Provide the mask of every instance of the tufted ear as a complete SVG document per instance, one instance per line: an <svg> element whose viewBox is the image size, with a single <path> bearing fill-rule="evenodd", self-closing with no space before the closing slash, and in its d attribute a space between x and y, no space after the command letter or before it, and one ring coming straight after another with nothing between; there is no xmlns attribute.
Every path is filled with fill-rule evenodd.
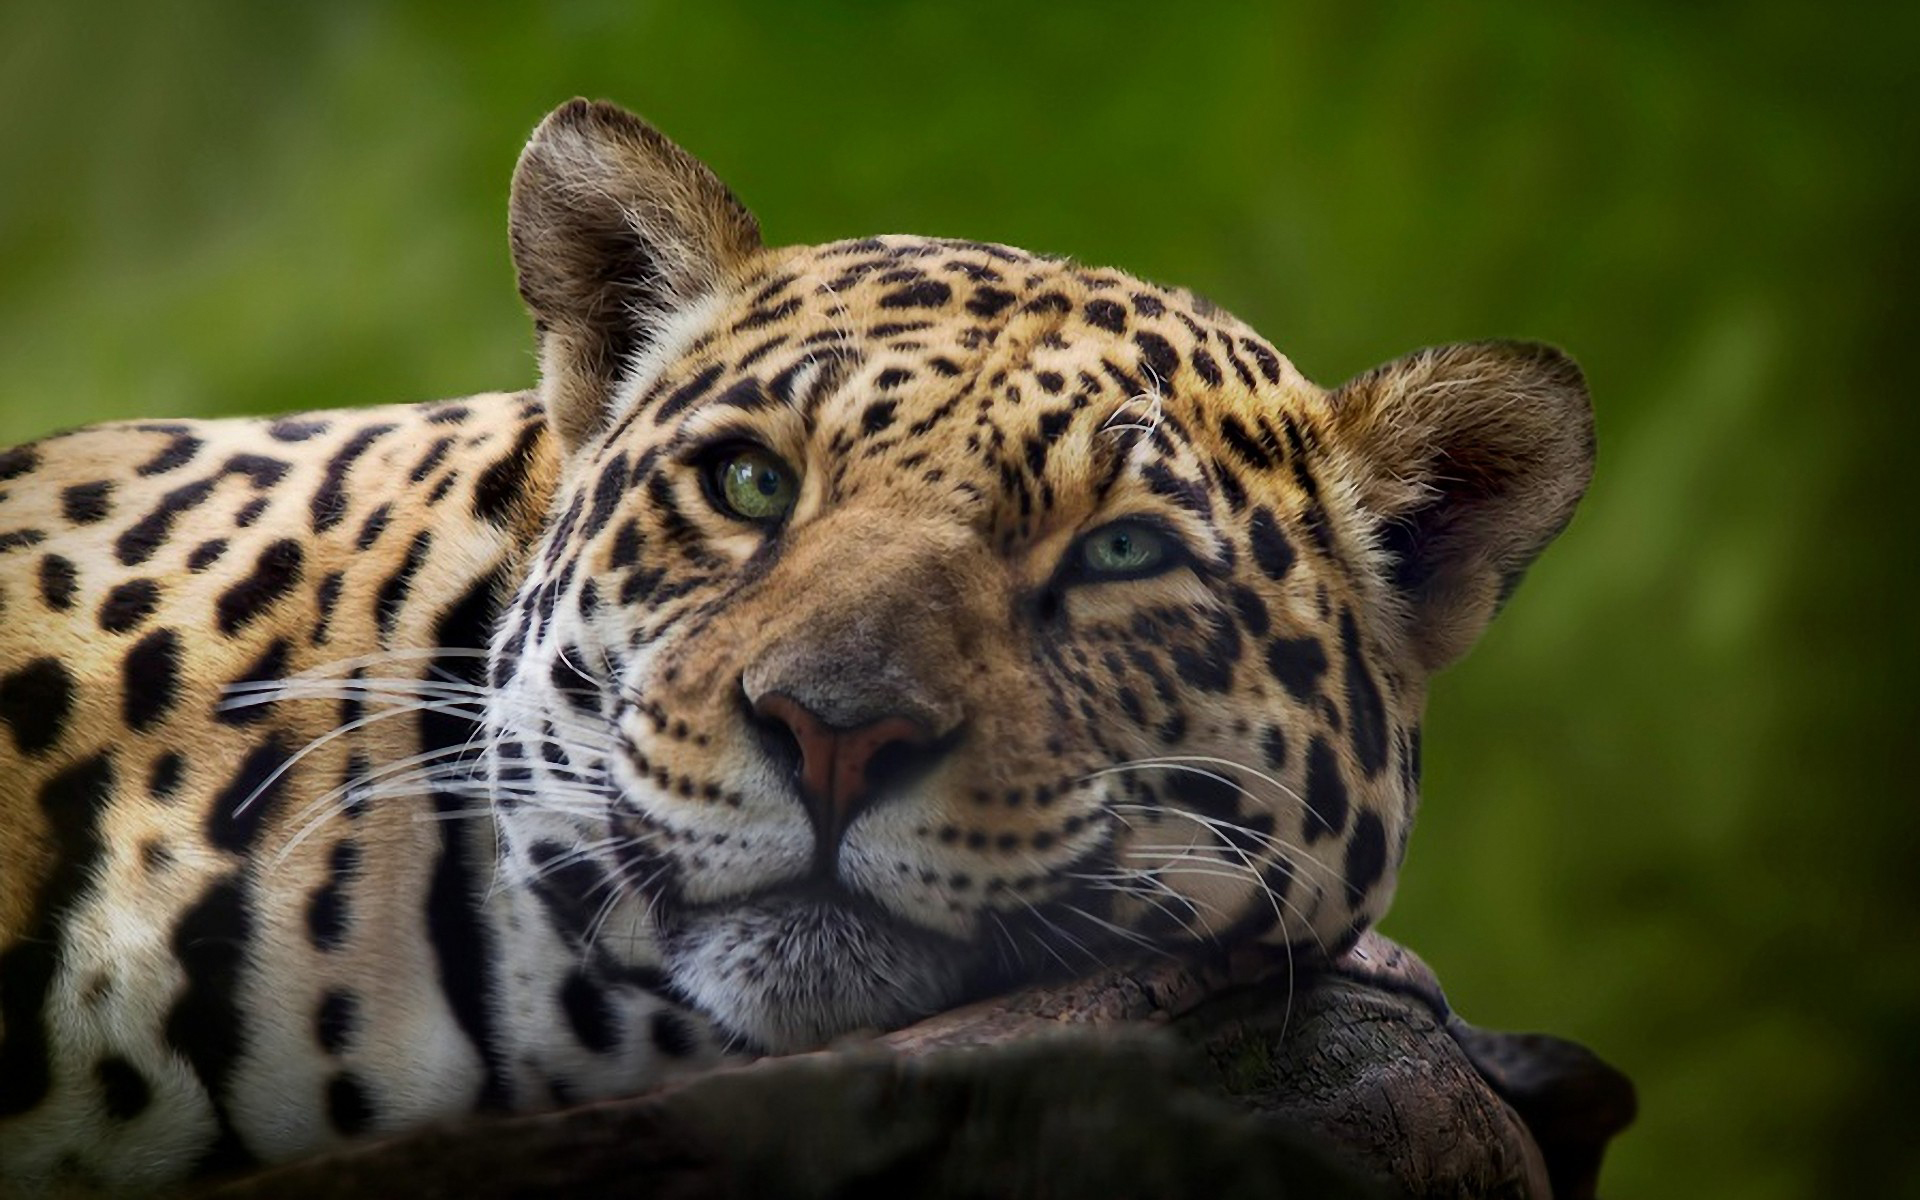
<svg viewBox="0 0 1920 1200"><path fill-rule="evenodd" d="M1592 413L1583 376L1574 362L1552 346L1518 342L1480 342L1423 350L1370 371L1339 388L1332 399L1341 446L1352 448L1345 472L1365 508L1380 520L1380 540L1390 559L1389 578L1407 601L1412 645L1425 669L1436 670L1464 655L1515 587L1529 564L1567 523L1591 476L1593 453Z"/></svg>
<svg viewBox="0 0 1920 1200"><path fill-rule="evenodd" d="M517 165L510 196L510 237L520 293L534 316L540 341L542 399L565 449L572 451L603 426L611 411L612 390L636 358L655 342L672 315L700 298L761 244L756 220L710 170L645 122L615 105L576 99L554 111L536 128Z"/></svg>

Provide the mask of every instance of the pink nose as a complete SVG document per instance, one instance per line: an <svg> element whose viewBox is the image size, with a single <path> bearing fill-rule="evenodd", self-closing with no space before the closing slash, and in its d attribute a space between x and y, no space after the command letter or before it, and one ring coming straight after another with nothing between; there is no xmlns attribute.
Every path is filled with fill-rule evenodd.
<svg viewBox="0 0 1920 1200"><path fill-rule="evenodd" d="M936 739L920 722L904 716L889 716L852 729L833 727L787 694L771 693L762 696L753 706L758 716L778 721L792 733L801 754L801 791L824 841L836 844L850 822L871 800L870 763L880 751L890 746L925 747Z"/></svg>

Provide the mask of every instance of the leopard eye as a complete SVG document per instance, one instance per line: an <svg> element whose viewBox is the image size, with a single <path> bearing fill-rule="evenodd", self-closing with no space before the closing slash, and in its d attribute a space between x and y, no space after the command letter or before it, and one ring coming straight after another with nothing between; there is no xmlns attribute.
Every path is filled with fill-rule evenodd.
<svg viewBox="0 0 1920 1200"><path fill-rule="evenodd" d="M1179 560L1178 543L1169 535L1143 522L1122 520L1106 525L1085 536L1079 544L1079 565L1084 576L1092 579L1105 580L1142 578L1158 574L1176 565Z"/></svg>
<svg viewBox="0 0 1920 1200"><path fill-rule="evenodd" d="M726 449L716 457L709 469L710 493L717 507L729 515L754 523L775 524L785 519L797 502L798 482L793 472L778 456L759 446L741 445Z"/></svg>

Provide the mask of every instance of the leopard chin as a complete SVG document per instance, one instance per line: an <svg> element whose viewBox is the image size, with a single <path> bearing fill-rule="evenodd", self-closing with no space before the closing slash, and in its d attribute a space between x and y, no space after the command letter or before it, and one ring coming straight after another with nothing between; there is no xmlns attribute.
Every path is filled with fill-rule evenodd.
<svg viewBox="0 0 1920 1200"><path fill-rule="evenodd" d="M710 1015L722 1030L759 1051L778 1054L814 1049L855 1031L893 1029L953 1005L966 994L976 952L962 943L906 924L849 898L810 891L785 891L663 916L661 943L668 975L684 998Z"/></svg>

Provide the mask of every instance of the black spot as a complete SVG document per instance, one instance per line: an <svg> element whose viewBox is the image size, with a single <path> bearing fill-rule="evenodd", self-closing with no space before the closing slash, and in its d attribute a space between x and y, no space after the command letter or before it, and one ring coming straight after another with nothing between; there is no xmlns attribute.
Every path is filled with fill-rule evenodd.
<svg viewBox="0 0 1920 1200"><path fill-rule="evenodd" d="M1251 589L1243 586L1236 586L1233 590L1233 602L1242 624L1249 635L1255 638L1265 637L1270 630L1270 616L1266 605L1260 596Z"/></svg>
<svg viewBox="0 0 1920 1200"><path fill-rule="evenodd" d="M66 611L71 608L77 584L77 569L72 561L57 554L47 554L40 564L39 581L41 596L47 607L56 611Z"/></svg>
<svg viewBox="0 0 1920 1200"><path fill-rule="evenodd" d="M69 522L78 525L93 524L107 517L111 511L110 496L114 486L110 480L70 485L62 491L62 506L63 514Z"/></svg>
<svg viewBox="0 0 1920 1200"><path fill-rule="evenodd" d="M435 441L429 448L426 453L412 469L409 478L412 483L422 483L445 458L457 439L451 436L443 436Z"/></svg>
<svg viewBox="0 0 1920 1200"><path fill-rule="evenodd" d="M1224 376L1217 362L1205 349L1196 348L1191 351L1189 360L1195 371L1208 387L1217 387L1223 382Z"/></svg>
<svg viewBox="0 0 1920 1200"><path fill-rule="evenodd" d="M270 735L247 755L231 779L214 798L206 819L207 837L217 848L236 854L245 854L251 849L268 817L275 811L286 789L290 772L282 769L290 763L291 755L276 733Z"/></svg>
<svg viewBox="0 0 1920 1200"><path fill-rule="evenodd" d="M1376 777L1386 766L1388 730L1382 695L1374 678L1364 662L1360 635L1351 608L1342 610L1341 631L1351 738L1357 758L1368 779Z"/></svg>
<svg viewBox="0 0 1920 1200"><path fill-rule="evenodd" d="M335 1130L344 1136L353 1136L364 1132L374 1120L374 1110L367 1089L357 1076L349 1072L341 1072L332 1078L327 1087L327 1106L329 1119Z"/></svg>
<svg viewBox="0 0 1920 1200"><path fill-rule="evenodd" d="M365 814L368 801L367 791L368 779L372 769L370 759L364 751L356 750L350 756L342 775L343 795L340 812L350 820L356 820ZM357 706L350 711L343 701L342 725L350 725L359 719L359 710Z"/></svg>
<svg viewBox="0 0 1920 1200"><path fill-rule="evenodd" d="M881 433L894 423L897 402L892 400L879 400L870 404L863 414L861 423L862 433L869 436Z"/></svg>
<svg viewBox="0 0 1920 1200"><path fill-rule="evenodd" d="M239 474L247 476L253 487L262 489L271 487L280 481L288 472L290 465L287 461L269 456L242 452L229 458L222 468L221 474Z"/></svg>
<svg viewBox="0 0 1920 1200"><path fill-rule="evenodd" d="M334 950L344 941L348 924L348 903L346 887L357 869L360 851L353 842L343 840L335 846L329 861L329 876L326 882L314 889L309 901L307 914L309 939L315 949L324 952Z"/></svg>
<svg viewBox="0 0 1920 1200"><path fill-rule="evenodd" d="M623 523L615 538L609 557L609 567L614 570L621 570L630 567L637 561L644 546L645 537L637 522L630 519Z"/></svg>
<svg viewBox="0 0 1920 1200"><path fill-rule="evenodd" d="M428 422L435 425L454 425L464 423L471 415L471 410L465 406L456 404L437 408L428 415Z"/></svg>
<svg viewBox="0 0 1920 1200"><path fill-rule="evenodd" d="M595 482L592 503L581 537L583 541L597 536L611 520L627 490L630 478L628 457L622 453L616 455L602 470Z"/></svg>
<svg viewBox="0 0 1920 1200"><path fill-rule="evenodd" d="M337 525L345 518L349 507L345 486L347 477L357 460L365 454L378 439L395 428L393 424L378 424L361 429L333 455L326 466L322 480L309 502L313 533L323 533Z"/></svg>
<svg viewBox="0 0 1920 1200"><path fill-rule="evenodd" d="M277 698L277 689L261 686L284 680L286 676L290 646L285 638L275 638L247 669L228 683L227 695L215 705L215 716L219 722L234 725L256 724L267 718Z"/></svg>
<svg viewBox="0 0 1920 1200"><path fill-rule="evenodd" d="M1280 364L1277 355L1266 346L1255 339L1243 336L1240 340L1240 344L1255 361L1263 377L1271 384L1278 384L1280 377Z"/></svg>
<svg viewBox="0 0 1920 1200"><path fill-rule="evenodd" d="M1263 756L1268 766L1275 771L1284 769L1287 760L1288 750L1285 735L1281 728L1269 725L1265 731L1262 741Z"/></svg>
<svg viewBox="0 0 1920 1200"><path fill-rule="evenodd" d="M1041 371L1036 374L1035 378L1043 390L1049 394L1056 395L1063 390L1065 382L1063 376L1056 372L1050 371Z"/></svg>
<svg viewBox="0 0 1920 1200"><path fill-rule="evenodd" d="M44 531L36 529L23 529L0 534L0 553L32 547L46 540Z"/></svg>
<svg viewBox="0 0 1920 1200"><path fill-rule="evenodd" d="M1309 845L1325 836L1339 834L1345 830L1349 812L1348 792L1335 753L1325 740L1317 736L1310 743L1307 758L1304 835Z"/></svg>
<svg viewBox="0 0 1920 1200"><path fill-rule="evenodd" d="M598 710L599 690L596 681L579 669L574 663L581 653L577 647L568 647L556 656L551 665L549 675L551 684L570 706L583 713L592 713Z"/></svg>
<svg viewBox="0 0 1920 1200"><path fill-rule="evenodd" d="M1163 382L1170 381L1178 368L1180 360L1178 353L1166 339L1149 331L1136 332L1133 340L1140 351L1142 364L1150 371L1156 380Z"/></svg>
<svg viewBox="0 0 1920 1200"><path fill-rule="evenodd" d="M979 286L964 306L970 313L983 318L990 318L996 316L1014 302L1016 296L1011 292L1001 288L989 286Z"/></svg>
<svg viewBox="0 0 1920 1200"><path fill-rule="evenodd" d="M432 543L431 532L421 529L412 540L402 563L381 585L376 593L374 614L379 635L383 644L390 640L396 624L410 594L414 579L424 564Z"/></svg>
<svg viewBox="0 0 1920 1200"><path fill-rule="evenodd" d="M706 394L723 374L724 368L717 364L707 368L671 393L661 404L655 415L655 423L663 423L671 419Z"/></svg>
<svg viewBox="0 0 1920 1200"><path fill-rule="evenodd" d="M303 442L323 433L329 428L326 421L285 418L274 422L268 429L269 436L278 441L289 443Z"/></svg>
<svg viewBox="0 0 1920 1200"><path fill-rule="evenodd" d="M379 505L364 521L355 539L355 549L363 552L369 550L384 532L390 522L392 507L390 502Z"/></svg>
<svg viewBox="0 0 1920 1200"><path fill-rule="evenodd" d="M358 1004L354 994L341 990L330 990L323 996L316 1014L316 1039L323 1052L329 1055L338 1055L345 1050L357 1024Z"/></svg>
<svg viewBox="0 0 1920 1200"><path fill-rule="evenodd" d="M145 1077L126 1059L117 1055L111 1055L102 1059L96 1064L95 1073L108 1116L125 1122L139 1116L148 1106L151 1100L151 1090Z"/></svg>
<svg viewBox="0 0 1920 1200"><path fill-rule="evenodd" d="M650 1023L650 1034L652 1042L660 1052L670 1057L683 1058L694 1054L697 1044L693 1029L686 1020L672 1010L662 1009L653 1014Z"/></svg>
<svg viewBox="0 0 1920 1200"><path fill-rule="evenodd" d="M172 471L192 461L204 444L201 439L183 432L175 434L164 448L151 459L136 468L136 473L144 478Z"/></svg>
<svg viewBox="0 0 1920 1200"><path fill-rule="evenodd" d="M523 429L510 450L483 471L473 489L472 510L475 517L503 527L513 512L525 499L525 481L534 461L535 449L544 433L544 425L534 422Z"/></svg>
<svg viewBox="0 0 1920 1200"><path fill-rule="evenodd" d="M585 1047L597 1053L607 1053L618 1046L618 1032L615 1026L616 1016L602 991L583 971L576 969L568 974L559 994L560 1004L577 1040Z"/></svg>
<svg viewBox="0 0 1920 1200"><path fill-rule="evenodd" d="M174 860L173 853L164 842L156 839L150 839L142 842L138 848L143 868L150 873L156 873L170 867Z"/></svg>
<svg viewBox="0 0 1920 1200"><path fill-rule="evenodd" d="M101 852L98 818L113 796L113 774L109 758L102 754L76 763L43 783L39 793L40 807L52 834L54 866L41 885L33 907L34 918L21 937L0 953L0 1117L17 1115L36 1106L47 1095L52 1081L48 1027L43 1010L59 959L68 909L88 885Z"/></svg>
<svg viewBox="0 0 1920 1200"><path fill-rule="evenodd" d="M1234 666L1242 656L1242 641L1238 628L1227 614L1214 612L1207 615L1208 633L1206 640L1198 646L1182 643L1173 648L1172 657L1177 672L1182 680L1190 685L1209 692L1224 692L1231 687Z"/></svg>
<svg viewBox="0 0 1920 1200"><path fill-rule="evenodd" d="M1238 820L1240 787L1228 776L1210 768L1204 771L1171 771L1167 773L1170 786L1183 805L1202 815L1229 822ZM1216 831L1224 831L1224 827L1216 826Z"/></svg>
<svg viewBox="0 0 1920 1200"><path fill-rule="evenodd" d="M1353 833L1345 854L1345 878L1350 904L1358 905L1383 875L1386 861L1386 842L1383 824L1379 816L1371 811L1362 811L1356 819Z"/></svg>
<svg viewBox="0 0 1920 1200"><path fill-rule="evenodd" d="M115 555L123 565L136 566L146 562L170 536L173 525L181 515L199 506L212 495L214 480L202 480L183 485L166 493L154 509L120 534L115 541Z"/></svg>
<svg viewBox="0 0 1920 1200"><path fill-rule="evenodd" d="M803 300L796 295L778 304L752 310L733 325L732 332L736 333L745 332L771 324L791 315L802 306Z"/></svg>
<svg viewBox="0 0 1920 1200"><path fill-rule="evenodd" d="M1257 470L1269 470L1276 464L1273 453L1256 438L1236 416L1228 415L1221 419L1221 432L1229 448L1248 466Z"/></svg>
<svg viewBox="0 0 1920 1200"><path fill-rule="evenodd" d="M270 504L269 497L261 496L250 501L235 514L234 523L238 528L248 528L254 525Z"/></svg>
<svg viewBox="0 0 1920 1200"><path fill-rule="evenodd" d="M1116 333L1124 331L1127 321L1127 314L1125 308L1114 301L1102 298L1089 301L1084 305L1083 314L1088 322L1100 328Z"/></svg>
<svg viewBox="0 0 1920 1200"><path fill-rule="evenodd" d="M1040 416L1038 424L1038 435L1041 440L1049 443L1057 440L1071 423L1075 410L1071 406L1044 413Z"/></svg>
<svg viewBox="0 0 1920 1200"><path fill-rule="evenodd" d="M227 540L222 538L210 540L199 545L191 552L187 560L188 570L194 573L202 572L223 556L228 546Z"/></svg>
<svg viewBox="0 0 1920 1200"><path fill-rule="evenodd" d="M74 682L69 672L56 658L43 657L31 661L0 679L0 721L9 727L20 752L29 755L39 755L54 747L61 737L73 704Z"/></svg>
<svg viewBox="0 0 1920 1200"><path fill-rule="evenodd" d="M1267 658L1270 671L1296 700L1306 700L1313 695L1328 665L1324 649L1317 639L1310 636L1298 638L1276 638L1269 644Z"/></svg>
<svg viewBox="0 0 1920 1200"><path fill-rule="evenodd" d="M1223 352L1240 380L1248 391L1256 391L1258 387L1257 381L1235 350L1230 340L1216 330L1215 334L1221 337Z"/></svg>
<svg viewBox="0 0 1920 1200"><path fill-rule="evenodd" d="M245 1045L245 1017L236 997L241 965L244 961L253 921L245 905L238 876L230 875L215 882L176 924L170 945L185 977L185 985L169 1014L165 1028L166 1040L188 1061L210 1096L225 1142L236 1139L226 1112L227 1084Z"/></svg>
<svg viewBox="0 0 1920 1200"><path fill-rule="evenodd" d="M167 751L156 759L150 773L148 787L149 793L154 799L165 802L174 798L182 778L185 764L182 755L176 751Z"/></svg>
<svg viewBox="0 0 1920 1200"><path fill-rule="evenodd" d="M462 1032L470 1039L487 1071L478 1104L483 1109L503 1107L506 1099L499 1049L495 1043L488 999L493 993L487 935L472 899L491 876L492 862L472 860L466 822L451 818L469 811L470 802L461 795L435 792L433 801L440 837L440 851L432 867L426 901L427 933L434 953L441 990ZM480 578L440 617L427 644L455 651L485 648L497 618L503 579L495 574ZM453 712L429 709L419 715L419 746L428 755L471 744L479 730L476 721ZM449 653L434 660L430 669L455 682L477 686L485 680L484 656Z"/></svg>
<svg viewBox="0 0 1920 1200"><path fill-rule="evenodd" d="M173 629L163 628L146 635L130 649L123 663L123 715L127 725L137 732L145 731L165 714L178 699L180 655L179 638Z"/></svg>
<svg viewBox="0 0 1920 1200"><path fill-rule="evenodd" d="M222 633L231 636L256 620L297 587L304 574L304 551L297 541L287 538L274 542L262 550L251 573L228 588L216 601L217 624Z"/></svg>
<svg viewBox="0 0 1920 1200"><path fill-rule="evenodd" d="M1212 516L1212 506L1207 491L1202 484L1179 475L1156 461L1145 467L1140 473L1150 490L1188 509L1205 520Z"/></svg>
<svg viewBox="0 0 1920 1200"><path fill-rule="evenodd" d="M321 581L316 589L316 619L311 641L314 646L323 645L328 641L331 623L344 585L344 572L336 570L328 573Z"/></svg>
<svg viewBox="0 0 1920 1200"><path fill-rule="evenodd" d="M39 463L38 451L33 446L20 446L0 451L0 482L12 480L36 469Z"/></svg>
<svg viewBox="0 0 1920 1200"><path fill-rule="evenodd" d="M946 283L931 279L925 279L906 285L884 295L879 302L881 308L939 307L949 302L952 296L951 288Z"/></svg>
<svg viewBox="0 0 1920 1200"><path fill-rule="evenodd" d="M160 586L152 579L137 579L116 586L110 591L99 609L98 618L101 629L110 634L122 634L132 631L150 617L159 604Z"/></svg>
<svg viewBox="0 0 1920 1200"><path fill-rule="evenodd" d="M1255 561L1264 574L1275 580L1283 579L1291 569L1296 557L1292 545L1268 508L1262 506L1255 509L1249 529L1249 543Z"/></svg>

